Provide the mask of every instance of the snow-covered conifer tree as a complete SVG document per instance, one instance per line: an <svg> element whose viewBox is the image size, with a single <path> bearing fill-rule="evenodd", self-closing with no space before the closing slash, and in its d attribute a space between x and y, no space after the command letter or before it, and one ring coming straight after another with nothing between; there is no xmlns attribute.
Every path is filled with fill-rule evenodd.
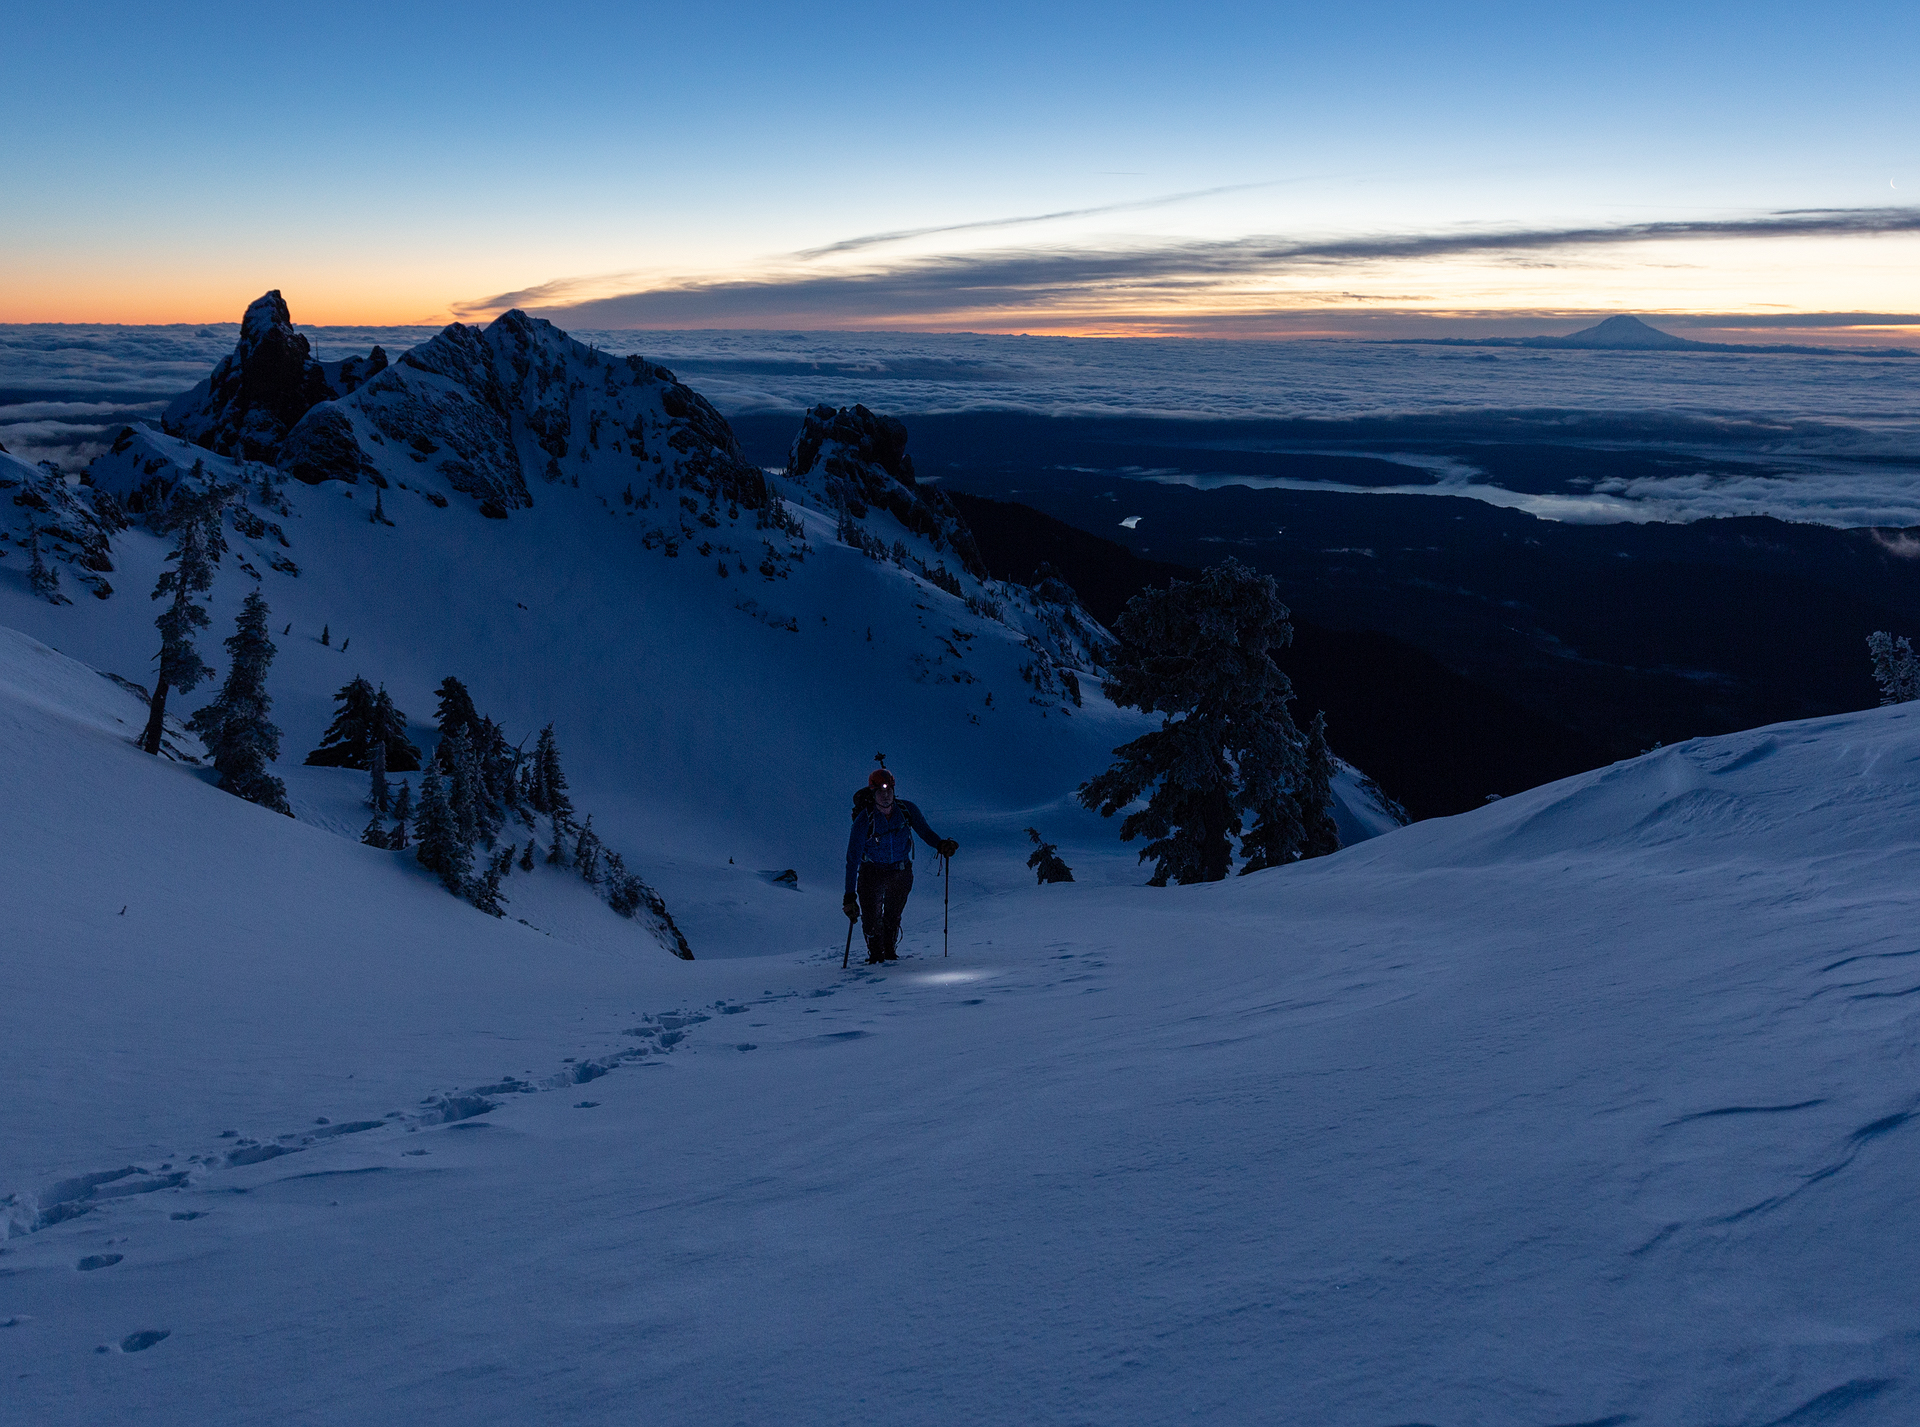
<svg viewBox="0 0 1920 1427"><path fill-rule="evenodd" d="M361 839L362 844L381 849L387 849L389 845L388 837L383 827L383 819L377 812L370 820L363 832Z"/></svg>
<svg viewBox="0 0 1920 1427"><path fill-rule="evenodd" d="M457 895L465 896L472 880L469 846L459 835L453 814L449 806L439 764L430 762L424 775L416 828L416 856L421 865L439 876L444 885Z"/></svg>
<svg viewBox="0 0 1920 1427"><path fill-rule="evenodd" d="M501 883L510 870L512 862L512 850L509 846L499 855L490 859L484 871L470 883L469 899L476 908L496 917L505 916L500 896Z"/></svg>
<svg viewBox="0 0 1920 1427"><path fill-rule="evenodd" d="M484 791L479 787L478 771L466 727L462 724L440 742L433 761L445 778L445 798L460 843L469 847L480 838L481 828L478 805ZM423 789L422 819L425 814Z"/></svg>
<svg viewBox="0 0 1920 1427"><path fill-rule="evenodd" d="M277 651L268 631L268 606L257 589L246 597L233 635L224 642L230 658L229 672L217 698L192 716L188 723L208 747L223 790L291 817L284 782L267 771L280 752L281 733L268 717L273 701L266 691L266 673Z"/></svg>
<svg viewBox="0 0 1920 1427"><path fill-rule="evenodd" d="M535 813L546 815L553 812L545 774L547 755L553 741L551 723L537 735L535 750L526 767L526 802Z"/></svg>
<svg viewBox="0 0 1920 1427"><path fill-rule="evenodd" d="M29 589L34 594L54 604L69 603L59 592L59 573L45 562L40 545L39 531L36 527L32 532L29 544L30 560L28 574Z"/></svg>
<svg viewBox="0 0 1920 1427"><path fill-rule="evenodd" d="M480 716L465 685L456 678L449 676L439 685L436 718L438 730L443 739L462 727L468 729L470 738L480 725Z"/></svg>
<svg viewBox="0 0 1920 1427"><path fill-rule="evenodd" d="M413 801L409 782L403 779L398 796L394 800L391 811L395 826L389 835L387 845L394 850L405 850L409 845L409 822L414 812Z"/></svg>
<svg viewBox="0 0 1920 1427"><path fill-rule="evenodd" d="M308 766L370 767L369 743L375 691L369 680L357 675L333 696L341 707L323 734L321 746L310 753L304 761Z"/></svg>
<svg viewBox="0 0 1920 1427"><path fill-rule="evenodd" d="M1873 676L1881 691L1881 705L1890 705L1920 698L1920 664L1907 637L1894 638L1888 631L1877 631L1868 636L1867 641L1873 668Z"/></svg>
<svg viewBox="0 0 1920 1427"><path fill-rule="evenodd" d="M564 820L562 815L556 814L551 818L552 830L552 841L546 860L549 865L564 866L569 861L565 839Z"/></svg>
<svg viewBox="0 0 1920 1427"><path fill-rule="evenodd" d="M1300 738L1287 710L1293 688L1270 654L1291 640L1288 612L1272 580L1230 559L1206 571L1200 579L1136 595L1113 627L1120 644L1103 689L1116 704L1162 715L1162 726L1115 750L1118 761L1079 789L1081 802L1109 817L1144 795L1148 805L1125 817L1121 839L1151 838L1139 858L1156 862L1151 885L1221 880L1231 868L1233 842L1249 813L1263 829L1258 857L1290 857L1286 826L1300 755Z"/></svg>
<svg viewBox="0 0 1920 1427"><path fill-rule="evenodd" d="M1334 761L1327 741L1324 711L1317 711L1307 733L1300 779L1294 795L1304 830L1302 858L1321 856L1340 850L1340 836L1334 816L1333 780L1335 775Z"/></svg>
<svg viewBox="0 0 1920 1427"><path fill-rule="evenodd" d="M387 772L417 771L420 766L420 752L408 738L406 715L394 704L383 683L375 693L367 738L383 741L386 747Z"/></svg>
<svg viewBox="0 0 1920 1427"><path fill-rule="evenodd" d="M600 840L592 828L592 818L590 813L579 832L574 855L574 868L587 883L597 885L600 880L600 865L601 847Z"/></svg>
<svg viewBox="0 0 1920 1427"><path fill-rule="evenodd" d="M518 808L520 801L517 751L507 742L503 732L490 718L482 716L473 744L477 770L483 795L480 808L481 819L489 845L501 829L506 819Z"/></svg>
<svg viewBox="0 0 1920 1427"><path fill-rule="evenodd" d="M203 521L189 518L181 528L180 543L170 555L172 568L162 573L152 595L155 600L172 593L172 601L155 620L163 641L157 658L159 666L151 699L149 720L142 738L142 747L151 755L160 753L166 704L170 689L189 692L212 672L200 657L193 643L194 633L209 624L208 612L195 598L211 588L214 570L208 555Z"/></svg>
<svg viewBox="0 0 1920 1427"><path fill-rule="evenodd" d="M553 731L553 726L550 722L540 733L533 756L529 785L529 801L536 811L550 815L569 815L573 810Z"/></svg>
<svg viewBox="0 0 1920 1427"><path fill-rule="evenodd" d="M420 751L407 739L405 714L396 707L382 685L378 691L366 678L357 676L333 696L341 706L323 735L322 745L307 756L305 763L310 766L347 767L370 770L372 765L372 745L376 740L385 744L386 772L406 772L419 770Z"/></svg>
<svg viewBox="0 0 1920 1427"><path fill-rule="evenodd" d="M530 838L519 860L519 865L522 871L531 872L535 870L534 854L537 844L537 839Z"/></svg>
<svg viewBox="0 0 1920 1427"><path fill-rule="evenodd" d="M1027 866L1036 871L1037 883L1042 884L1070 883L1074 880L1071 869L1058 855L1057 845L1043 841L1037 829L1031 827L1025 830L1036 850L1028 857Z"/></svg>
<svg viewBox="0 0 1920 1427"><path fill-rule="evenodd" d="M370 740L369 751L370 781L369 794L369 806L378 814L384 815L389 809L390 797L386 776L386 750L384 740L377 738Z"/></svg>

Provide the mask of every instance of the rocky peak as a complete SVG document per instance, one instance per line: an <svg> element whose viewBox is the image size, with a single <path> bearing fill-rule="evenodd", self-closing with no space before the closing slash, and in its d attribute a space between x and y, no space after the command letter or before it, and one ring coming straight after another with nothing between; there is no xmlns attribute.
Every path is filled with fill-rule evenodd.
<svg viewBox="0 0 1920 1427"><path fill-rule="evenodd" d="M337 396L321 364L312 355L307 338L293 330L289 309L278 289L255 300L245 312L236 349L219 363L210 377L168 406L162 418L163 429L214 452L246 460L273 461L287 432L312 406Z"/></svg>

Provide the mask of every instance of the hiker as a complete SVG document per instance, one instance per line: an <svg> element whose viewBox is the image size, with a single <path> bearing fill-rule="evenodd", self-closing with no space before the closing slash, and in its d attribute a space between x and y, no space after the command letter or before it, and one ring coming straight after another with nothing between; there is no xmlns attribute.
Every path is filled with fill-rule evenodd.
<svg viewBox="0 0 1920 1427"><path fill-rule="evenodd" d="M861 920L868 964L894 961L901 917L913 883L913 832L935 848L942 857L950 857L959 849L956 842L936 836L915 804L895 798L895 778L891 772L882 767L869 775L867 787L856 794L846 861L844 912L850 921Z"/></svg>

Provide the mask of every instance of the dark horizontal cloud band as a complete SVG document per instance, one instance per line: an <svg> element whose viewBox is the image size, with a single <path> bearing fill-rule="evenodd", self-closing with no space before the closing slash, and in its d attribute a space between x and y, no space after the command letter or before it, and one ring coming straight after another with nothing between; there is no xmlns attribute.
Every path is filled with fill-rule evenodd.
<svg viewBox="0 0 1920 1427"><path fill-rule="evenodd" d="M586 283L567 279L455 306L462 318L484 318L516 305L537 310L573 326L592 328L687 328L732 326L827 326L934 318L990 322L1003 315L1189 308L1229 284L1377 262L1703 240L1859 236L1920 232L1920 209L1904 207L1776 213L1738 219L1674 220L1626 225L1402 234L1306 241L1269 237L1178 243L1145 248L1008 250L923 257L856 272L785 271L754 279L679 283L584 301L566 301Z"/></svg>

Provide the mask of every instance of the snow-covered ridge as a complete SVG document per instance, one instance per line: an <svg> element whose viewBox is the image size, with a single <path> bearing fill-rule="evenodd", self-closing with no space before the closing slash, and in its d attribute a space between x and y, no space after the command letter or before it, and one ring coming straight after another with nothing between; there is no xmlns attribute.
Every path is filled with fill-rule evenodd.
<svg viewBox="0 0 1920 1427"><path fill-rule="evenodd" d="M937 490L917 485L901 424L860 407L811 411L798 432L782 486L745 462L723 417L669 371L637 356L611 357L515 310L481 329L455 324L395 360L322 364L312 359L277 292L250 306L239 344L210 380L168 409L167 434L127 427L87 473L90 484L135 515L153 519L185 480L258 492L259 515L240 514L235 533L280 547L256 547L258 559L298 566L276 513L298 499L285 483L373 485L378 512L394 490L441 508L463 499L492 519L532 508L539 496L593 503L632 526L643 549L671 558L695 554L721 577L762 584L784 579L810 549L794 507L812 508L831 519L836 536L968 602L971 614L1005 624L1032 646L1030 685L1065 708L1074 704L1079 673L1097 673L1106 636L1065 585L1054 581L1034 590L988 579L964 522ZM743 613L779 627L788 617L763 595L735 601ZM941 666L939 653L928 653L923 674ZM352 390L333 397L342 370Z"/></svg>

